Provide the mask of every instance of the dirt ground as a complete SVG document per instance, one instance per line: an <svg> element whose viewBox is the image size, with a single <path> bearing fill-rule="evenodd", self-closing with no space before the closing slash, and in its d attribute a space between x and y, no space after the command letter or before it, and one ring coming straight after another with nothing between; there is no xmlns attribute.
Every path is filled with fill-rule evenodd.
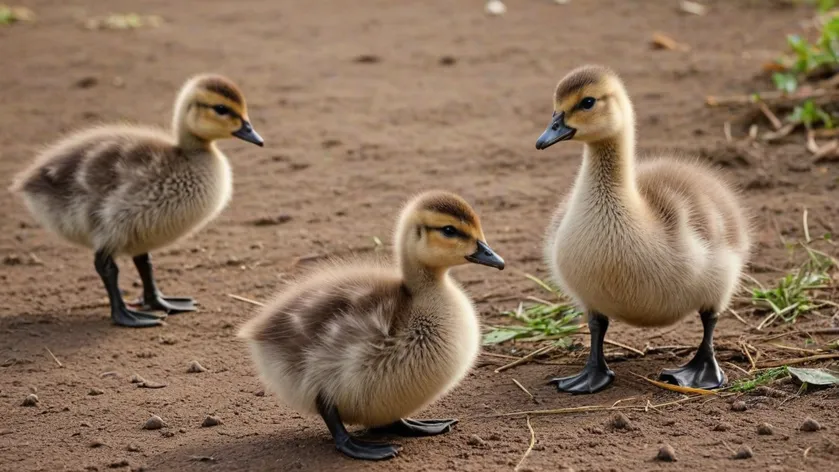
<svg viewBox="0 0 839 472"><path fill-rule="evenodd" d="M492 372L507 359L486 355L465 382L423 416L461 418L454 432L439 437L404 440L401 456L386 463L359 463L338 455L320 419L298 416L264 393L235 330L255 309L227 294L263 300L319 256L372 250L374 236L388 242L396 213L408 195L427 188L446 188L467 197L481 214L489 241L514 269L547 276L540 258L543 227L579 165L580 146L569 144L538 153L533 145L550 117L552 87L569 68L588 62L606 63L622 74L635 101L641 150L673 149L716 161L744 188L744 199L754 213L757 245L751 274L770 281L797 262L781 241L802 238L802 210L808 208L810 234L836 233L839 222L839 165L810 166L799 135L748 160L724 146L723 125L730 112L704 108L704 96L742 94L767 86L759 67L785 47L784 37L813 15L811 9L783 7L779 1L711 0L705 17L681 15L674 0L576 0L561 6L547 0L507 0L508 14L495 18L484 15L482 1L309 0L305 2L193 0L167 1L19 0L38 14L38 22L0 28L2 111L0 115L0 179L5 187L42 145L73 129L102 121L126 120L167 125L176 90L190 74L213 70L233 77L246 92L254 125L267 141L264 150L239 142L224 142L235 172L235 196L229 208L203 232L155 255L161 287L171 295L195 295L201 304L200 312L169 317L165 327L145 330L119 329L108 320L105 295L88 252L62 243L37 226L12 195L0 192L0 300L0 471L108 470L203 471L283 470L460 471L514 470L531 439L524 417L488 417L504 412L592 405L659 403L682 398L638 379L682 363L692 354L682 351L633 358L610 346L617 379L611 388L592 396L559 395L545 380L578 370L586 350L557 353L549 362ZM839 457L839 395L836 388L786 400L764 395L744 395L747 411L733 411L726 399L710 399L656 410L627 412L631 429L610 426L611 412L532 417L536 446L519 470L835 470ZM484 323L502 323L499 313L539 290L517 272L466 266L455 273L478 302ZM613 322L610 339L635 347L697 344L701 336L698 316L669 329L642 330ZM162 16L163 26L135 31L89 31L80 26L85 17L129 11ZM735 345L748 328L732 316L723 316L718 329L720 357L730 380L750 365ZM663 31L691 47L690 51L654 51L648 46L652 31ZM123 289L133 298L140 282L129 260L121 260ZM655 461L662 443L674 447L677 463ZM151 415L160 415L168 426L155 432L140 428ZM819 432L801 432L798 426L809 416L824 426ZM490 351L515 356L532 348L503 345ZM165 388L139 388L129 380L136 374ZM810 316L803 326L830 327L827 317ZM733 460L733 450L750 446L753 458ZM193 359L209 369L201 374L186 372ZM208 414L224 421L217 427L200 427ZM20 404L33 391L40 400L34 408ZM762 422L773 425L774 435L757 435ZM534 394L535 403L513 384L514 378ZM735 139L743 137L745 128L734 126ZM753 326L761 319L750 315L744 320ZM802 348L803 338L786 341Z"/></svg>

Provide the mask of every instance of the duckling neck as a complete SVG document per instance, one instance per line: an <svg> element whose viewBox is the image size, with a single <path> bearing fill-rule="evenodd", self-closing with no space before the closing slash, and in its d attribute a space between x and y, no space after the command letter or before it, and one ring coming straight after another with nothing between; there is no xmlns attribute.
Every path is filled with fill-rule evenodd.
<svg viewBox="0 0 839 472"><path fill-rule="evenodd" d="M186 125L187 116L191 109L194 105L186 103L185 99L180 98L177 103L174 110L172 125L173 133L178 147L187 151L204 151L212 149L213 143L191 132Z"/></svg>
<svg viewBox="0 0 839 472"><path fill-rule="evenodd" d="M617 197L630 197L637 196L637 191L635 183L635 149L634 130L628 129L620 136L587 143L584 148L583 165L578 178L578 188L588 189L601 194L613 195Z"/></svg>
<svg viewBox="0 0 839 472"><path fill-rule="evenodd" d="M448 276L448 268L434 268L426 266L420 263L406 254L401 254L399 258L399 267L402 274L405 286L413 293L416 293L425 290L429 287L442 283Z"/></svg>

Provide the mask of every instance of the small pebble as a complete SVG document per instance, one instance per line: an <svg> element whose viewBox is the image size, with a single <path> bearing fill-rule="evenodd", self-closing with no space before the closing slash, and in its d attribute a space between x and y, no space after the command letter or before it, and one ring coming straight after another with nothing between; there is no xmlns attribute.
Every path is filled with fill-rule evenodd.
<svg viewBox="0 0 839 472"><path fill-rule="evenodd" d="M133 374L130 379L130 382L133 383L145 383L145 379L144 379L140 376L137 374Z"/></svg>
<svg viewBox="0 0 839 472"><path fill-rule="evenodd" d="M98 448L106 445L105 444L102 440L98 439L94 439L89 445L90 448Z"/></svg>
<svg viewBox="0 0 839 472"><path fill-rule="evenodd" d="M729 431L732 427L728 424L723 422L720 422L714 426L712 430L714 431L721 432Z"/></svg>
<svg viewBox="0 0 839 472"><path fill-rule="evenodd" d="M89 396L96 396L101 395L105 393L104 390L97 388L91 388L88 393Z"/></svg>
<svg viewBox="0 0 839 472"><path fill-rule="evenodd" d="M748 408L745 402L743 401L736 401L731 404L731 410L737 412L743 412L747 410Z"/></svg>
<svg viewBox="0 0 839 472"><path fill-rule="evenodd" d="M154 415L147 420L143 426L143 429L150 430L155 430L163 428L165 424L161 417L157 416L158 415Z"/></svg>
<svg viewBox="0 0 839 472"><path fill-rule="evenodd" d="M485 442L480 436L472 434L468 439L467 442L468 445L473 446L481 446L485 445Z"/></svg>
<svg viewBox="0 0 839 472"><path fill-rule="evenodd" d="M743 445L737 451L733 457L733 459L737 459L739 460L752 458L754 454L752 450L749 446Z"/></svg>
<svg viewBox="0 0 839 472"><path fill-rule="evenodd" d="M141 451L140 447L135 444L129 444L126 448L127 451L132 452L139 452Z"/></svg>
<svg viewBox="0 0 839 472"><path fill-rule="evenodd" d="M501 436L496 432L492 432L488 437L489 440L493 440L496 441L501 440Z"/></svg>
<svg viewBox="0 0 839 472"><path fill-rule="evenodd" d="M81 427L85 427L90 428L93 426L88 422L81 422L80 425Z"/></svg>
<svg viewBox="0 0 839 472"><path fill-rule="evenodd" d="M185 428L180 428L179 431L179 433L183 433L182 434L187 432Z"/></svg>
<svg viewBox="0 0 839 472"><path fill-rule="evenodd" d="M615 429L628 430L633 429L629 419L622 413L618 413L612 417L609 424Z"/></svg>
<svg viewBox="0 0 839 472"><path fill-rule="evenodd" d="M175 434L173 431L164 431L162 434L163 437L170 438L176 435Z"/></svg>
<svg viewBox="0 0 839 472"><path fill-rule="evenodd" d="M204 427L209 427L216 426L222 424L222 422L219 418L212 416L207 416L203 421L201 426Z"/></svg>
<svg viewBox="0 0 839 472"><path fill-rule="evenodd" d="M762 423L758 426L757 431L758 435L772 435L774 432L773 428L770 424L766 423Z"/></svg>
<svg viewBox="0 0 839 472"><path fill-rule="evenodd" d="M37 406L39 402L39 398L36 394L32 393L27 396L22 402L22 406L28 407L32 407Z"/></svg>
<svg viewBox="0 0 839 472"><path fill-rule="evenodd" d="M264 397L265 395L265 391L263 390L259 390L254 393L254 395L258 397Z"/></svg>
<svg viewBox="0 0 839 472"><path fill-rule="evenodd" d="M657 460L667 462L673 462L677 461L675 451L671 445L667 444L663 444L660 448L658 453L656 457Z"/></svg>
<svg viewBox="0 0 839 472"><path fill-rule="evenodd" d="M112 468L118 468L129 467L130 463L126 460L121 460L112 463L107 467Z"/></svg>
<svg viewBox="0 0 839 472"><path fill-rule="evenodd" d="M821 425L815 420L811 418L807 418L800 427L800 430L806 432L815 432L821 430Z"/></svg>
<svg viewBox="0 0 839 472"><path fill-rule="evenodd" d="M200 373L205 372L208 370L200 364L197 360L192 360L187 370L187 373Z"/></svg>

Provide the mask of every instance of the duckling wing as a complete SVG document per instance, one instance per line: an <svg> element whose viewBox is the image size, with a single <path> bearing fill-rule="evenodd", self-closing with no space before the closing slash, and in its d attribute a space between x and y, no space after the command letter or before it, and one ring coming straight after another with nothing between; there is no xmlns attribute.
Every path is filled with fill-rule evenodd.
<svg viewBox="0 0 839 472"><path fill-rule="evenodd" d="M679 237L685 225L706 244L717 247L725 247L744 254L749 248L748 223L743 210L738 203L735 189L723 179L715 169L697 162L684 161L671 159L655 159L639 163L637 174L638 189L661 227L675 239Z"/></svg>

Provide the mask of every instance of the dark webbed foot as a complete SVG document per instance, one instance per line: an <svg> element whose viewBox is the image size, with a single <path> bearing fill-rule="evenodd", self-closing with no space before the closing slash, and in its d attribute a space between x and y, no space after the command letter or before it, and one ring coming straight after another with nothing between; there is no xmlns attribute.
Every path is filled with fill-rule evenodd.
<svg viewBox="0 0 839 472"><path fill-rule="evenodd" d="M193 299L188 297L167 297L157 294L148 299L144 297L138 299L135 303L141 310L154 311L164 311L168 314L174 314L195 311L196 307Z"/></svg>
<svg viewBox="0 0 839 472"><path fill-rule="evenodd" d="M608 386L613 382L615 376L614 372L604 365L600 366L592 365L588 363L581 372L575 375L566 377L552 379L550 383L556 385L558 391L566 392L574 394L588 394L595 393L602 390Z"/></svg>
<svg viewBox="0 0 839 472"><path fill-rule="evenodd" d="M603 344L609 323L608 318L598 312L590 311L588 323L591 337L591 347L589 357L583 370L576 375L553 379L548 383L556 385L558 391L576 394L589 394L597 392L605 388L613 382L615 375L608 367L603 352Z"/></svg>
<svg viewBox="0 0 839 472"><path fill-rule="evenodd" d="M725 374L720 368L714 356L713 343L713 332L716 322L716 311L704 311L700 313L704 330L703 340L693 358L686 364L678 368L663 370L659 377L662 381L681 386L706 389L714 389L723 386L726 381Z"/></svg>
<svg viewBox="0 0 839 472"><path fill-rule="evenodd" d="M112 311L111 316L113 323L122 326L137 328L159 326L163 324L163 320L165 316L161 317L153 314L130 310L123 306Z"/></svg>
<svg viewBox="0 0 839 472"><path fill-rule="evenodd" d="M318 411L328 428L334 440L337 450L351 458L365 460L381 460L393 458L397 455L401 448L398 444L375 443L365 441L351 437L344 426L339 413L336 407L318 395L316 400L316 404Z"/></svg>
<svg viewBox="0 0 839 472"><path fill-rule="evenodd" d="M144 310L156 311L164 311L168 314L174 314L193 311L197 310L193 298L183 297L169 297L163 296L157 288L153 273L153 268L149 254L142 254L133 258L134 262L142 281L143 287L143 297L135 304Z"/></svg>
<svg viewBox="0 0 839 472"><path fill-rule="evenodd" d="M351 458L363 460L383 460L393 458L399 453L400 449L399 445L369 442L347 436L340 440L336 439L336 449Z"/></svg>
<svg viewBox="0 0 839 472"><path fill-rule="evenodd" d="M412 437L433 436L449 432L458 421L455 419L442 419L416 420L408 418L401 419L389 425L369 429L370 433L381 434L389 434L407 437Z"/></svg>

